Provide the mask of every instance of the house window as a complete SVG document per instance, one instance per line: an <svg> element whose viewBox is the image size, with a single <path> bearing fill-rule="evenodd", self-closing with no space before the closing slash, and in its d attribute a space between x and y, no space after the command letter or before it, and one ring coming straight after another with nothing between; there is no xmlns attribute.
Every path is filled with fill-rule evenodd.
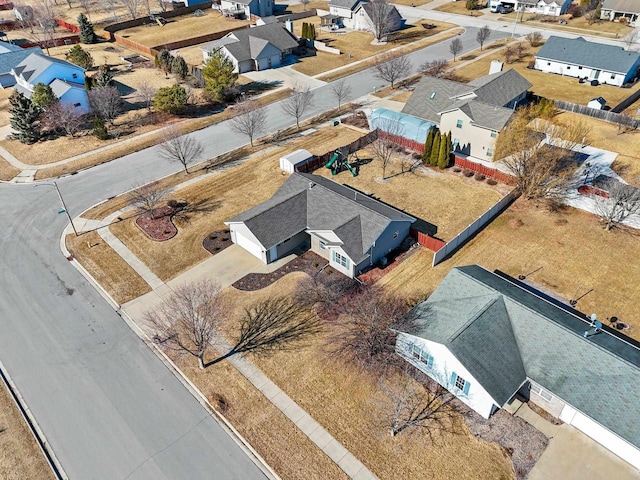
<svg viewBox="0 0 640 480"><path fill-rule="evenodd" d="M463 120L458 119L456 124L457 128L462 128L463 124Z"/></svg>
<svg viewBox="0 0 640 480"><path fill-rule="evenodd" d="M72 76L75 80L77 78L77 74L75 73L73 73Z"/></svg>
<svg viewBox="0 0 640 480"><path fill-rule="evenodd" d="M455 388L459 390L466 395L469 391L470 387L470 382L469 382L462 377L458 376L454 371L451 376L451 380L450 382Z"/></svg>
<svg viewBox="0 0 640 480"><path fill-rule="evenodd" d="M323 241L319 241L319 247L321 250L325 250L327 249L326 244L327 243Z"/></svg>
<svg viewBox="0 0 640 480"><path fill-rule="evenodd" d="M81 106L81 103L74 103L74 107L76 107L76 108Z"/></svg>
<svg viewBox="0 0 640 480"><path fill-rule="evenodd" d="M493 149L491 148L487 148L486 153L487 157L489 157L493 156Z"/></svg>
<svg viewBox="0 0 640 480"><path fill-rule="evenodd" d="M394 239L398 237L399 233L397 230L395 233L394 231L393 237Z"/></svg>
<svg viewBox="0 0 640 480"><path fill-rule="evenodd" d="M411 352L413 358L425 364L428 368L432 368L434 361L434 357L426 351L422 349L418 346L414 344L410 344Z"/></svg>
<svg viewBox="0 0 640 480"><path fill-rule="evenodd" d="M491 138L496 138L498 134L498 132L496 131L491 131Z"/></svg>
<svg viewBox="0 0 640 480"><path fill-rule="evenodd" d="M580 66L579 65L578 70L582 70L583 68L584 67Z"/></svg>
<svg viewBox="0 0 640 480"><path fill-rule="evenodd" d="M453 140L453 144L454 150L459 144L459 140L458 138L454 138Z"/></svg>
<svg viewBox="0 0 640 480"><path fill-rule="evenodd" d="M612 74L611 77L612 80L615 80L616 76L615 74Z"/></svg>
<svg viewBox="0 0 640 480"><path fill-rule="evenodd" d="M455 387L463 391L466 384L466 380L459 376L456 376L455 385Z"/></svg>
<svg viewBox="0 0 640 480"><path fill-rule="evenodd" d="M571 66L566 66L566 70L570 70L571 68Z"/></svg>
<svg viewBox="0 0 640 480"><path fill-rule="evenodd" d="M333 253L333 257L334 262L340 265L345 268L349 269L349 259L346 257L335 251Z"/></svg>
<svg viewBox="0 0 640 480"><path fill-rule="evenodd" d="M547 62L547 66L550 66L551 64L551 62Z"/></svg>

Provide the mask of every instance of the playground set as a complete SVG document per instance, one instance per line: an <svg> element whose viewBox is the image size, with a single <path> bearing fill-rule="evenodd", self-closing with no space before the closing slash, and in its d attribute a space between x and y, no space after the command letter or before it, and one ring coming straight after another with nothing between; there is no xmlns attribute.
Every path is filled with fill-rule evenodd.
<svg viewBox="0 0 640 480"><path fill-rule="evenodd" d="M325 167L331 170L332 175L335 175L343 171L348 170L355 178L359 173L359 160L356 152L349 154L348 150L344 148L337 149L330 159L325 165ZM349 158L351 154L354 162L350 162Z"/></svg>

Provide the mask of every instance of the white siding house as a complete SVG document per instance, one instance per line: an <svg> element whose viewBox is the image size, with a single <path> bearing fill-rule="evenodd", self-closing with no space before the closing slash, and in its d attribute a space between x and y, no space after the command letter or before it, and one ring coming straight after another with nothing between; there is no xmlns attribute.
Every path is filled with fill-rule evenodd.
<svg viewBox="0 0 640 480"><path fill-rule="evenodd" d="M640 15L640 3L636 0L604 0L601 7L601 19L611 21L620 22L624 22L633 27L637 26L637 22Z"/></svg>
<svg viewBox="0 0 640 480"><path fill-rule="evenodd" d="M361 0L331 0L329 4L329 11L331 15L334 15L340 18L340 24L348 28L356 28L355 25L354 13Z"/></svg>
<svg viewBox="0 0 640 480"><path fill-rule="evenodd" d="M571 0L518 0L514 8L518 11L523 11L527 13L534 13L542 15L555 16L564 15L571 4Z"/></svg>

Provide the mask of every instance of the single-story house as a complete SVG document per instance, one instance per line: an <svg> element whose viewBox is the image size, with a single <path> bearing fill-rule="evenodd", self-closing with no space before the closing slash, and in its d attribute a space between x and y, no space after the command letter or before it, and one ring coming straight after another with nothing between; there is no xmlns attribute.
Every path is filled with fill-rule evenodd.
<svg viewBox="0 0 640 480"><path fill-rule="evenodd" d="M16 45L5 42L0 42L0 87L4 89L15 85L15 77L11 74L12 69L22 62L27 57L32 53L43 54L41 48L39 47L28 48L24 49Z"/></svg>
<svg viewBox="0 0 640 480"><path fill-rule="evenodd" d="M381 7L386 9L386 15L385 24L387 33L391 33L400 29L403 25L404 21L401 15L395 6L387 3L381 2L379 7L374 4L375 0L364 2L358 3L353 12L353 29L368 31L375 34L374 19L379 12L382 13ZM376 11L376 7L381 9Z"/></svg>
<svg viewBox="0 0 640 480"><path fill-rule="evenodd" d="M514 6L514 10L551 16L559 16L565 14L572 2L572 0L517 0Z"/></svg>
<svg viewBox="0 0 640 480"><path fill-rule="evenodd" d="M566 423L572 425L635 467L640 468L640 378L640 350L638 344L587 318L580 313L528 285L500 273L494 273L476 265L453 268L428 299L414 307L415 324L398 332L395 350L401 357L438 382L484 418L507 405L516 394L523 396Z"/></svg>
<svg viewBox="0 0 640 480"><path fill-rule="evenodd" d="M621 86L634 80L638 75L638 70L640 66L640 53L624 49L620 47L588 41L581 37L573 39L555 36L551 36L540 49L535 56L534 69L548 73L552 73L579 78L585 78L590 81L596 80L600 83Z"/></svg>
<svg viewBox="0 0 640 480"><path fill-rule="evenodd" d="M377 263L390 252L400 246L409 233L410 227L416 219L365 194L321 176L311 174L293 173L276 193L268 200L225 222L229 227L232 241L266 263L272 262L286 255L300 245L309 244L312 251L327 259L330 265L349 277L355 277L366 268Z"/></svg>
<svg viewBox="0 0 640 480"><path fill-rule="evenodd" d="M227 12L231 13L237 16L241 15L245 18L249 18L252 14L259 17L267 17L273 15L273 8L274 0L221 0L220 6L220 10L226 13Z"/></svg>
<svg viewBox="0 0 640 480"><path fill-rule="evenodd" d="M234 71L240 73L263 70L280 66L285 56L291 54L298 46L298 39L281 23L271 23L246 29L237 30L226 35L220 39L209 43L201 47L205 64L209 59L213 51L220 49L234 65Z"/></svg>
<svg viewBox="0 0 640 480"><path fill-rule="evenodd" d="M619 22L624 21L631 26L636 26L636 23L640 14L640 3L636 0L604 0L601 7L601 14L600 18L604 20L615 21Z"/></svg>
<svg viewBox="0 0 640 480"><path fill-rule="evenodd" d="M66 61L37 53L32 53L10 71L15 79L14 89L28 98L32 95L36 84L41 83L50 86L61 102L70 104L77 108L79 113L86 113L90 111L88 96L84 85L85 69Z"/></svg>
<svg viewBox="0 0 640 480"><path fill-rule="evenodd" d="M401 112L434 123L444 133L451 132L454 150L470 156L489 161L493 159L495 143L499 133L507 124L513 114L513 109L526 98L527 92L532 85L514 69L500 71L481 77L466 84L441 78L426 76L420 80Z"/></svg>

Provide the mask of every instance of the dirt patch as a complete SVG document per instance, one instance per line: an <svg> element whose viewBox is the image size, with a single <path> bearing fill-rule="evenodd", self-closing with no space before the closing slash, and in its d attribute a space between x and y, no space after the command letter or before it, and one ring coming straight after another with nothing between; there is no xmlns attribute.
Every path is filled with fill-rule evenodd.
<svg viewBox="0 0 640 480"><path fill-rule="evenodd" d="M465 406L460 401L460 408L464 408L465 421L471 432L477 437L483 440L499 444L504 450L507 456L511 459L517 479L524 480L548 445L548 438L521 418L514 416L503 410L498 411L487 420Z"/></svg>
<svg viewBox="0 0 640 480"><path fill-rule="evenodd" d="M533 411L554 425L561 425L564 423L559 419L555 417L545 410L532 402L527 402L527 406Z"/></svg>
<svg viewBox="0 0 640 480"><path fill-rule="evenodd" d="M354 126L360 128L369 129L368 121L366 115L363 111L358 111L354 113L354 114L342 119L341 122L345 124Z"/></svg>
<svg viewBox="0 0 640 480"><path fill-rule="evenodd" d="M269 286L289 273L298 272L306 273L317 281L321 283L330 281L342 274L332 267L328 266L329 261L310 251L308 251L274 271L266 274L256 273L249 274L239 280L232 285L236 289L244 291L253 291L260 290Z"/></svg>
<svg viewBox="0 0 640 480"><path fill-rule="evenodd" d="M229 246L233 243L230 237L230 233L228 229L218 230L212 232L205 237L203 241L203 246L207 251L213 255L223 250Z"/></svg>
<svg viewBox="0 0 640 480"><path fill-rule="evenodd" d="M172 217L175 212L175 209L169 206L165 206L154 211L138 216L135 222L138 227L151 239L157 241L165 241L170 239L177 235L178 231L172 221Z"/></svg>

